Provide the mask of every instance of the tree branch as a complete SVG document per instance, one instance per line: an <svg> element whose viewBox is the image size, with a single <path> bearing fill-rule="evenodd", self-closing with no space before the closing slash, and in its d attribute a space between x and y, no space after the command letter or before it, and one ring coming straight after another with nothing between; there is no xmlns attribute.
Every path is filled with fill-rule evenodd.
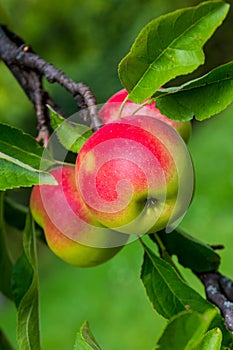
<svg viewBox="0 0 233 350"><path fill-rule="evenodd" d="M206 298L212 303L218 307L224 319L226 327L229 331L233 332L233 281L222 275L222 274L215 270L204 272L198 272L192 268L192 258L195 259L195 253L194 255L189 257L189 263L188 265L192 272L200 279L204 286L206 294ZM166 246L166 239L164 242L162 238L164 232L162 231L155 234L150 234L150 238L157 244L161 258L167 261L173 266L174 264L171 258L173 254L177 255L179 263L182 265L182 259L180 259L180 251L176 251L176 248L170 246L170 250ZM211 248L215 250L223 249L225 247L219 243L218 245L212 245ZM187 267L183 260L183 266ZM176 266L174 270L177 270ZM179 233L179 231L176 232Z"/></svg>
<svg viewBox="0 0 233 350"><path fill-rule="evenodd" d="M76 102L79 109L82 111L84 120L91 119L91 129L96 130L102 126L98 116L97 103L95 97L87 86L83 83L76 83L62 72L33 52L33 51L22 39L12 32L5 26L1 25L0 28L0 57L15 77L33 104L37 115L39 135L37 139L39 140L43 139L45 142L48 137L49 115L49 111L46 105L49 105L60 114L64 115L56 103L43 88L42 78L45 77L49 83L58 83L68 91L72 95Z"/></svg>
<svg viewBox="0 0 233 350"><path fill-rule="evenodd" d="M222 276L218 271L212 271L214 272L209 272L201 274L197 274L197 275L204 285L207 299L219 308L224 319L226 327L229 331L233 331L233 290L232 285L233 287L233 282L224 276Z"/></svg>

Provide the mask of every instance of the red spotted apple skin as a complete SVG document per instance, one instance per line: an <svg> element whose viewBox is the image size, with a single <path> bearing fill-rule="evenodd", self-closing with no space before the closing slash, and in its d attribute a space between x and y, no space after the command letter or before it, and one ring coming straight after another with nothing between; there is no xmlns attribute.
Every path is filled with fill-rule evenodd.
<svg viewBox="0 0 233 350"><path fill-rule="evenodd" d="M128 97L128 92L124 89L122 89L109 98L99 111L99 115L103 123L106 124L115 121L119 118L120 113L122 118L134 114L151 116L168 124L174 128L180 135L187 144L189 140L191 135L191 121L184 122L176 121L169 118L161 114L159 110L157 109L154 101L146 104L142 107L138 104L136 104L130 100L127 100L121 112L120 111L121 106L123 102Z"/></svg>
<svg viewBox="0 0 233 350"><path fill-rule="evenodd" d="M139 235L150 232L155 232L171 225L184 214L192 198L193 184L193 173L192 162L185 143L176 131L169 125L154 118L143 115L121 118L117 121L105 125L91 136L83 146L77 158L76 165L76 182L85 203L94 217L102 224L117 231L129 234L135 234Z"/></svg>
<svg viewBox="0 0 233 350"><path fill-rule="evenodd" d="M76 187L75 178L75 166L64 166L56 168L50 172L58 182L58 186L46 185L39 185L34 187L31 194L30 203L31 212L36 222L44 228L45 237L49 247L56 255L68 263L75 266L84 267L96 266L112 258L122 247L126 243L127 237L114 232L108 229L101 227L99 223L94 219L83 202Z"/></svg>

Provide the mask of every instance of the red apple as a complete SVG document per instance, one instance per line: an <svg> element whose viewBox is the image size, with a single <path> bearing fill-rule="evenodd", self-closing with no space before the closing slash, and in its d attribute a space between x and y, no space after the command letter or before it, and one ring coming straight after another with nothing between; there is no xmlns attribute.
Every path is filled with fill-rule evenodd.
<svg viewBox="0 0 233 350"><path fill-rule="evenodd" d="M81 198L75 183L75 166L64 166L56 168L50 172L57 179L58 186L46 185L38 185L33 188L30 200L30 206L34 219L39 225L43 227L46 239L49 247L56 255L68 263L75 266L84 267L94 266L104 262L111 258L121 249L122 245L126 243L128 237L102 227L91 215Z"/></svg>
<svg viewBox="0 0 233 350"><path fill-rule="evenodd" d="M130 234L142 234L150 232L155 232L169 226L170 228L184 214L192 198L193 186L193 171L191 158L183 140L177 132L166 123L151 117L138 115L129 117L121 118L117 121L105 125L96 132L86 141L77 157L76 166L76 182L83 200L94 217L102 224L117 231Z"/></svg>
<svg viewBox="0 0 233 350"><path fill-rule="evenodd" d="M131 100L127 100L121 112L120 111L121 106L123 102L128 97L128 92L124 89L122 89L109 98L99 111L99 115L103 123L106 124L115 121L120 117L119 112L121 115L121 117L129 116L133 114L140 115L145 115L150 116L167 123L175 129L179 133L186 143L187 143L190 137L191 133L191 121L184 122L176 121L169 118L161 114L159 110L157 109L154 101L146 104L142 107L138 104L133 103Z"/></svg>

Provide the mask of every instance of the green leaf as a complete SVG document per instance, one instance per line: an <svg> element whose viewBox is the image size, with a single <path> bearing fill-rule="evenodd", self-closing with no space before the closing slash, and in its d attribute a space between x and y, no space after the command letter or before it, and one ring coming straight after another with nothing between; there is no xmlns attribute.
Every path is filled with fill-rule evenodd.
<svg viewBox="0 0 233 350"><path fill-rule="evenodd" d="M26 216L28 212L28 207L25 206L16 202L12 199L6 196L5 195L4 208L4 217L7 224L16 228L20 230L23 230L25 226Z"/></svg>
<svg viewBox="0 0 233 350"><path fill-rule="evenodd" d="M14 350L12 346L6 336L0 328L0 349L3 350Z"/></svg>
<svg viewBox="0 0 233 350"><path fill-rule="evenodd" d="M180 312L187 309L202 313L209 309L215 309L217 308L203 298L194 290L185 283L171 265L166 261L158 257L143 243L144 249L145 250L144 259L141 272L141 278L146 290L147 295L152 303L155 310L164 317L168 319L174 316ZM217 327L220 328L223 334L223 343L227 346L232 343L232 338L230 334L226 329L223 319L219 313L218 313L212 323L211 328Z"/></svg>
<svg viewBox="0 0 233 350"><path fill-rule="evenodd" d="M147 246L143 244L145 250L143 263L141 273L141 278L145 287L148 296L156 311L164 317L168 319L180 312L187 309L194 310L201 313L210 308L214 308L214 306L204 299L194 290L185 283L170 264L162 259L156 256Z"/></svg>
<svg viewBox="0 0 233 350"><path fill-rule="evenodd" d="M12 286L14 298L15 303L17 308L19 308L20 303L24 296L26 294L32 283L34 273L33 268L28 260L27 256L24 254L19 257L19 258L16 263L13 270L12 281Z"/></svg>
<svg viewBox="0 0 233 350"><path fill-rule="evenodd" d="M74 347L74 350L101 350L101 349L94 338L93 335L90 330L88 322L84 322L80 330L81 331L77 333L76 339Z"/></svg>
<svg viewBox="0 0 233 350"><path fill-rule="evenodd" d="M62 117L49 106L50 112L50 116L52 129L56 131L57 136L60 142L66 149L75 153L78 153L83 145L86 141L93 133L91 129L85 125L76 123Z"/></svg>
<svg viewBox="0 0 233 350"><path fill-rule="evenodd" d="M0 290L4 295L10 299L12 299L11 284L11 277L13 265L12 262L8 248L6 238L5 226L4 217L4 192L0 192Z"/></svg>
<svg viewBox="0 0 233 350"><path fill-rule="evenodd" d="M204 336L201 342L195 349L196 350L219 350L221 349L222 339L222 333L220 329L219 328L215 328L213 329L208 331Z"/></svg>
<svg viewBox="0 0 233 350"><path fill-rule="evenodd" d="M17 339L19 350L28 350L41 349L40 342L39 311L39 298L38 275L36 243L34 224L30 213L29 212L27 219L23 237L23 252L21 256L14 265L12 277L12 290L17 309Z"/></svg>
<svg viewBox="0 0 233 350"><path fill-rule="evenodd" d="M168 323L163 333L158 342L157 349L162 350L166 350L170 349L175 350L193 350L200 341L204 334L207 330L211 322L216 315L217 311L211 309L202 314L192 311L186 311L182 312L171 319Z"/></svg>
<svg viewBox="0 0 233 350"><path fill-rule="evenodd" d="M175 87L162 90L159 91L155 94L154 99L156 101L156 105L162 113L172 119L186 121L195 117L198 120L203 120L209 118L225 109L233 100L233 61L216 68L202 77L184 84L179 87Z"/></svg>
<svg viewBox="0 0 233 350"><path fill-rule="evenodd" d="M1 170L0 185L0 190L10 189L20 187L26 187L38 184L50 184L55 185L57 184L53 176L44 171L40 170L41 164L41 160L44 150L31 136L18 129L9 126L4 124L0 124L0 166ZM43 156L43 165L53 165L52 161Z"/></svg>
<svg viewBox="0 0 233 350"><path fill-rule="evenodd" d="M140 33L136 39L128 55L119 63L119 76L122 83L129 93L128 98L136 103L140 103L155 93L159 88L172 79L180 75L191 73L200 65L204 63L204 59L203 46L222 22L226 16L229 9L229 5L221 1L209 1L199 4L198 6L179 10L152 20Z"/></svg>
<svg viewBox="0 0 233 350"><path fill-rule="evenodd" d="M157 234L165 246L167 251L169 255L176 255L180 264L191 269L192 270L199 273L203 272L212 271L217 269L220 263L220 256L208 245L179 229L172 232L168 234L166 232L162 231ZM151 235L151 236L153 240L153 236Z"/></svg>
<svg viewBox="0 0 233 350"><path fill-rule="evenodd" d="M40 146L38 142L30 135L25 133L21 130L13 127L6 124L0 124L0 151L6 153L9 157L16 158L23 163L27 163L30 166L39 169L42 155L44 150L44 148Z"/></svg>

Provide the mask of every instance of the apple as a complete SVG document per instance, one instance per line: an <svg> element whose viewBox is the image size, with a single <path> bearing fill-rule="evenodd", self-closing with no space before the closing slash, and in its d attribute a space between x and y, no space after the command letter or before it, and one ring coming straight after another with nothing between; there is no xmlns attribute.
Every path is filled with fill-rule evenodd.
<svg viewBox="0 0 233 350"><path fill-rule="evenodd" d="M193 172L192 161L185 143L178 133L168 124L146 115L128 116L103 126L90 137L85 143L78 154L76 162L76 182L83 200L94 217L103 225L123 233L141 235L147 233L153 233L165 228L169 231L185 213L191 201L193 192Z"/></svg>
<svg viewBox="0 0 233 350"><path fill-rule="evenodd" d="M52 170L51 173L58 182L58 186L48 185L38 185L33 188L30 199L30 206L33 217L38 224L43 227L47 243L51 250L59 257L68 263L80 267L86 267L98 265L112 258L122 247L126 242L128 237L103 227L93 218L81 198L75 183L75 166L60 166Z"/></svg>
<svg viewBox="0 0 233 350"><path fill-rule="evenodd" d="M106 124L116 120L121 116L122 117L129 116L133 114L138 115L138 114L150 116L165 122L170 125L179 133L187 144L189 140L191 135L191 121L184 122L172 120L165 116L160 113L156 106L155 102L153 101L142 106L138 104L133 103L131 100L127 100L121 112L120 111L122 103L127 99L128 93L126 89L122 89L109 98L99 111L99 115L103 123Z"/></svg>

